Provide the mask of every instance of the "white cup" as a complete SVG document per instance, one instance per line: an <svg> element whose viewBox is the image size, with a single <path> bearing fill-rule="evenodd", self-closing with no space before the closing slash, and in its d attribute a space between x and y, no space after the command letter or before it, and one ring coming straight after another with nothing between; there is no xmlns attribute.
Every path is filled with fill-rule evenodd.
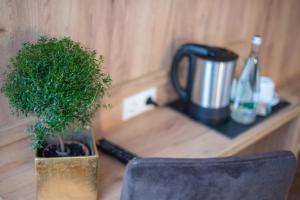
<svg viewBox="0 0 300 200"><path fill-rule="evenodd" d="M260 89L259 102L268 103L268 104L272 104L275 94L275 85L274 81L270 78L265 76L261 76L260 79Z"/></svg>

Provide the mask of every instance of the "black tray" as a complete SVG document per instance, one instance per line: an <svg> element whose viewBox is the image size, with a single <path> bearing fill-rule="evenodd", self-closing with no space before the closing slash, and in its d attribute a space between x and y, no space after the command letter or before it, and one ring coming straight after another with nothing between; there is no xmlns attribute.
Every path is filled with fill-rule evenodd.
<svg viewBox="0 0 300 200"><path fill-rule="evenodd" d="M270 115L264 117L260 116L257 116L255 122L251 123L253 124L245 125L237 123L231 119L227 119L229 120L224 123L219 125L213 125L205 124L205 123L194 119L189 116L186 111L186 105L183 101L179 100L176 100L166 105L169 107L183 114L188 116L192 119L210 128L215 130L225 136L229 138L233 138L241 134L256 125L267 119L282 109L290 105L290 103L286 101L282 100L276 105L272 107L272 111Z"/></svg>

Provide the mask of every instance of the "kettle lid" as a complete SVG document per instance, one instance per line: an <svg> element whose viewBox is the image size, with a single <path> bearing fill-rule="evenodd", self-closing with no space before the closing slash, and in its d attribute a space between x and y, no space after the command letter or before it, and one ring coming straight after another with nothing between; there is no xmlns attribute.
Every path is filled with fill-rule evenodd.
<svg viewBox="0 0 300 200"><path fill-rule="evenodd" d="M222 62L236 61L238 59L238 55L234 52L230 50L224 48L205 46L207 45L195 44L186 44L182 46L182 49L185 49L186 52L190 54L193 54L197 56L208 60Z"/></svg>

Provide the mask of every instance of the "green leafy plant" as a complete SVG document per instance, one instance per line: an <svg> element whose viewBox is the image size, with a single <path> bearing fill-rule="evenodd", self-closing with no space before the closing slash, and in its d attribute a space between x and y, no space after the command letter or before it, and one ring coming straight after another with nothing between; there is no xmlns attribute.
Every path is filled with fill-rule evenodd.
<svg viewBox="0 0 300 200"><path fill-rule="evenodd" d="M2 88L4 95L8 97L10 106L14 108L17 114L22 114L26 116L33 115L37 117L37 122L28 129L33 136L32 143L33 149L41 148L46 136L58 136L60 140L67 128L74 127L83 127L89 124L96 110L102 105L101 100L107 93L107 90L112 81L109 75L103 72L102 68L103 60L102 56L98 57L95 51L83 47L77 42L73 41L67 37L59 39L54 38L41 37L36 43L25 43L14 58L11 59L5 81Z"/></svg>

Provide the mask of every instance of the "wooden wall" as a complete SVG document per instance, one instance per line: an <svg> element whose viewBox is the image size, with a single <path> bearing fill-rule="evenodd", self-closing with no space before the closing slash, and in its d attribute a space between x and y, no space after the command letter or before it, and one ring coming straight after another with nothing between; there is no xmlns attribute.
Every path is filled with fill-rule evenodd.
<svg viewBox="0 0 300 200"><path fill-rule="evenodd" d="M105 130L122 122L121 117L121 103L123 98L149 87L157 87L159 102L163 103L175 97L169 82L168 73L172 56L180 45L187 42L193 42L225 47L234 50L240 55L239 66L248 54L252 35L259 34L263 36L263 45L261 55L262 74L272 77L279 86L300 75L300 22L300 0L294 0L156 0L38 0L0 0L0 74L4 71L10 57L14 55L24 41L35 41L39 35L62 36L68 36L88 47L95 49L105 57L105 69L112 75L113 85L110 98L105 100L113 105L112 109L99 112L95 120L94 126L97 131L101 129ZM18 133L14 134L9 131L13 127L22 127L32 119L17 118L9 114L10 110L4 97L0 95L0 141L8 135L12 138L24 137ZM1 74L0 83L4 80Z"/></svg>

